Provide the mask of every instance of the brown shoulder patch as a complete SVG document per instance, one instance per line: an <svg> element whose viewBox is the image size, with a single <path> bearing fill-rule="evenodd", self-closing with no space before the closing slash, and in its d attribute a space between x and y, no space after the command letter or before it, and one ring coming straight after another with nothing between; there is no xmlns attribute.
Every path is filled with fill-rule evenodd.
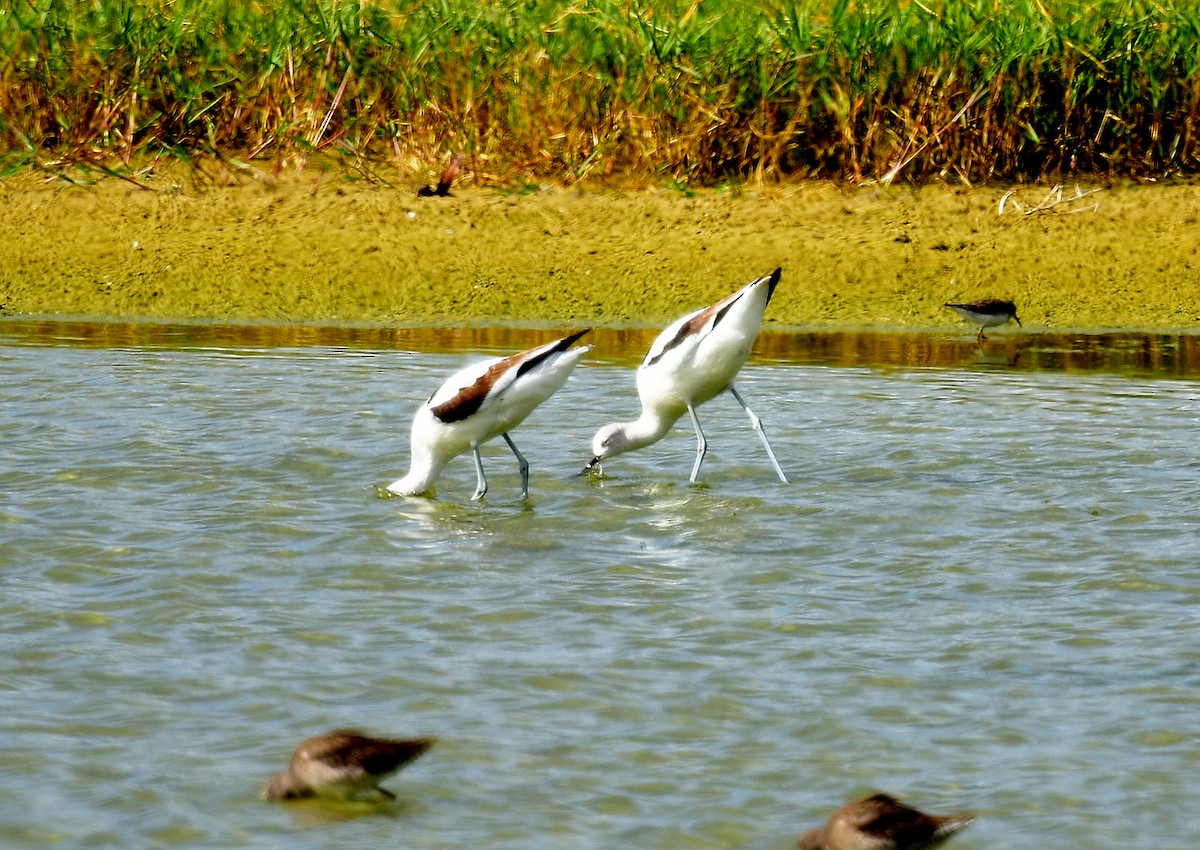
<svg viewBox="0 0 1200 850"><path fill-rule="evenodd" d="M688 336L698 333L711 318L714 329L735 302L743 295L745 290L740 290L720 302L705 309L683 324L673 338L652 358L643 363L644 367L652 366L670 351L680 345Z"/></svg>
<svg viewBox="0 0 1200 850"><path fill-rule="evenodd" d="M463 421L476 413L500 376L515 365L522 358L527 356L528 352L523 352L495 363L472 384L463 388L450 399L435 407L431 411L435 417L446 423Z"/></svg>

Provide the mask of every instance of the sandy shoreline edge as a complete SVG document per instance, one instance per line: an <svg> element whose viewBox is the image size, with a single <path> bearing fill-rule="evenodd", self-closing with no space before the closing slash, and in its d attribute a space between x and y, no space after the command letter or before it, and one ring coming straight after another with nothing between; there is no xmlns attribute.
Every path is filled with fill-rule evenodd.
<svg viewBox="0 0 1200 850"><path fill-rule="evenodd" d="M1200 328L1200 187L1185 183L1152 185L1068 184L1058 205L1027 215L1052 187L876 187L848 188L813 182L731 192L540 190L526 194L466 186L448 198L419 198L407 184L387 186L304 172L281 179L196 187L168 183L149 191L112 179L87 187L52 185L27 176L0 181L0 308L4 316L89 316L115 320L433 326L538 325L654 326L710 302L779 265L785 274L767 315L774 326L819 329L930 329L962 327L943 302L993 296L1015 299L1027 329L1136 329L1187 330Z"/></svg>

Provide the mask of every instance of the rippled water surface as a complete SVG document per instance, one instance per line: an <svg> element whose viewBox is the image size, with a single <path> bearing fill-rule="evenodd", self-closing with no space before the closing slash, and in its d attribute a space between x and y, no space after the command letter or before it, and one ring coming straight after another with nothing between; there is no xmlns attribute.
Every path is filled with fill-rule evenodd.
<svg viewBox="0 0 1200 850"><path fill-rule="evenodd" d="M711 447L698 486L686 484L695 442L686 420L657 446L609 461L601 481L577 477L597 426L636 413L632 369L647 339L606 336L567 386L513 435L532 465L531 499L520 500L515 464L501 441L483 452L492 490L482 504L469 502L475 475L468 457L451 463L435 500L384 498L379 490L407 469L410 414L444 375L482 355L547 339L531 332L491 346L474 339L301 345L170 337L131 344L74 330L56 335L0 332L0 842L13 847L783 848L850 795L883 789L933 811L975 810L980 820L952 844L965 848L1191 848L1196 827L1195 779L1200 773L1200 385L1180 353L1074 368L1055 343L1018 348L1012 333L977 356L965 339L938 365L872 361L861 344L777 345L750 362L738 386L763 418L791 484L779 485L736 403L724 396L701 408ZM392 805L265 805L255 795L306 734L348 724L385 734L439 736L435 749L386 783L399 797Z"/></svg>

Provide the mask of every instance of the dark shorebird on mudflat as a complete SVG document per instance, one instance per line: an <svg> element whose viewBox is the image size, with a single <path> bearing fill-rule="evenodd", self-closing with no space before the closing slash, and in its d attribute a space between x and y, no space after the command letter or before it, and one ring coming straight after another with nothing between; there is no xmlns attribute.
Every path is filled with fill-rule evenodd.
<svg viewBox="0 0 1200 850"><path fill-rule="evenodd" d="M850 803L838 809L824 825L804 833L796 843L796 850L928 850L939 845L974 821L974 815L962 814L942 816L926 814L912 808L885 794L876 794Z"/></svg>
<svg viewBox="0 0 1200 850"><path fill-rule="evenodd" d="M965 320L973 324L979 325L977 340L981 342L985 339L984 328L1000 326L1011 320L1021 326L1021 322L1017 315L1016 307L1013 301L998 299L986 299L967 303L947 303L943 306L952 310Z"/></svg>
<svg viewBox="0 0 1200 850"><path fill-rule="evenodd" d="M375 791L388 799L395 799L391 792L379 786L379 782L422 754L436 741L431 738L400 740L369 737L352 730L337 730L311 737L300 744L293 754L288 770L272 778L262 790L262 799L270 801L292 800L323 796L341 798L352 798Z"/></svg>
<svg viewBox="0 0 1200 850"><path fill-rule="evenodd" d="M460 177L464 156L460 154L453 157L449 164L442 174L436 187L424 186L418 190L418 195L422 197L450 197L450 189L455 179Z"/></svg>

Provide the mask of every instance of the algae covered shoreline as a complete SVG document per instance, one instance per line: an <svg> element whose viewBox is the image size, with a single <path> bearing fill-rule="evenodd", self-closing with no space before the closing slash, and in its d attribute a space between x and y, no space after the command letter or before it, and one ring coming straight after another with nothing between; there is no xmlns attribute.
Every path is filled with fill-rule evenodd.
<svg viewBox="0 0 1200 850"><path fill-rule="evenodd" d="M905 329L962 327L943 302L993 296L1015 299L1026 328L1056 330L1127 328L1189 330L1200 326L1200 282L1197 278L1200 188L1192 184L1068 184L1058 205L1027 215L1050 192L1047 186L1020 187L1000 209L1008 188L935 185L849 188L826 182L783 183L756 191L579 190L543 189L522 194L466 186L447 198L420 198L402 179L389 185L310 172L269 180L142 188L117 180L67 187L37 181L30 175L0 182L0 310L4 315L85 316L99 319L400 326L579 325L651 327L712 301L779 265L785 274L767 317L775 327Z"/></svg>

